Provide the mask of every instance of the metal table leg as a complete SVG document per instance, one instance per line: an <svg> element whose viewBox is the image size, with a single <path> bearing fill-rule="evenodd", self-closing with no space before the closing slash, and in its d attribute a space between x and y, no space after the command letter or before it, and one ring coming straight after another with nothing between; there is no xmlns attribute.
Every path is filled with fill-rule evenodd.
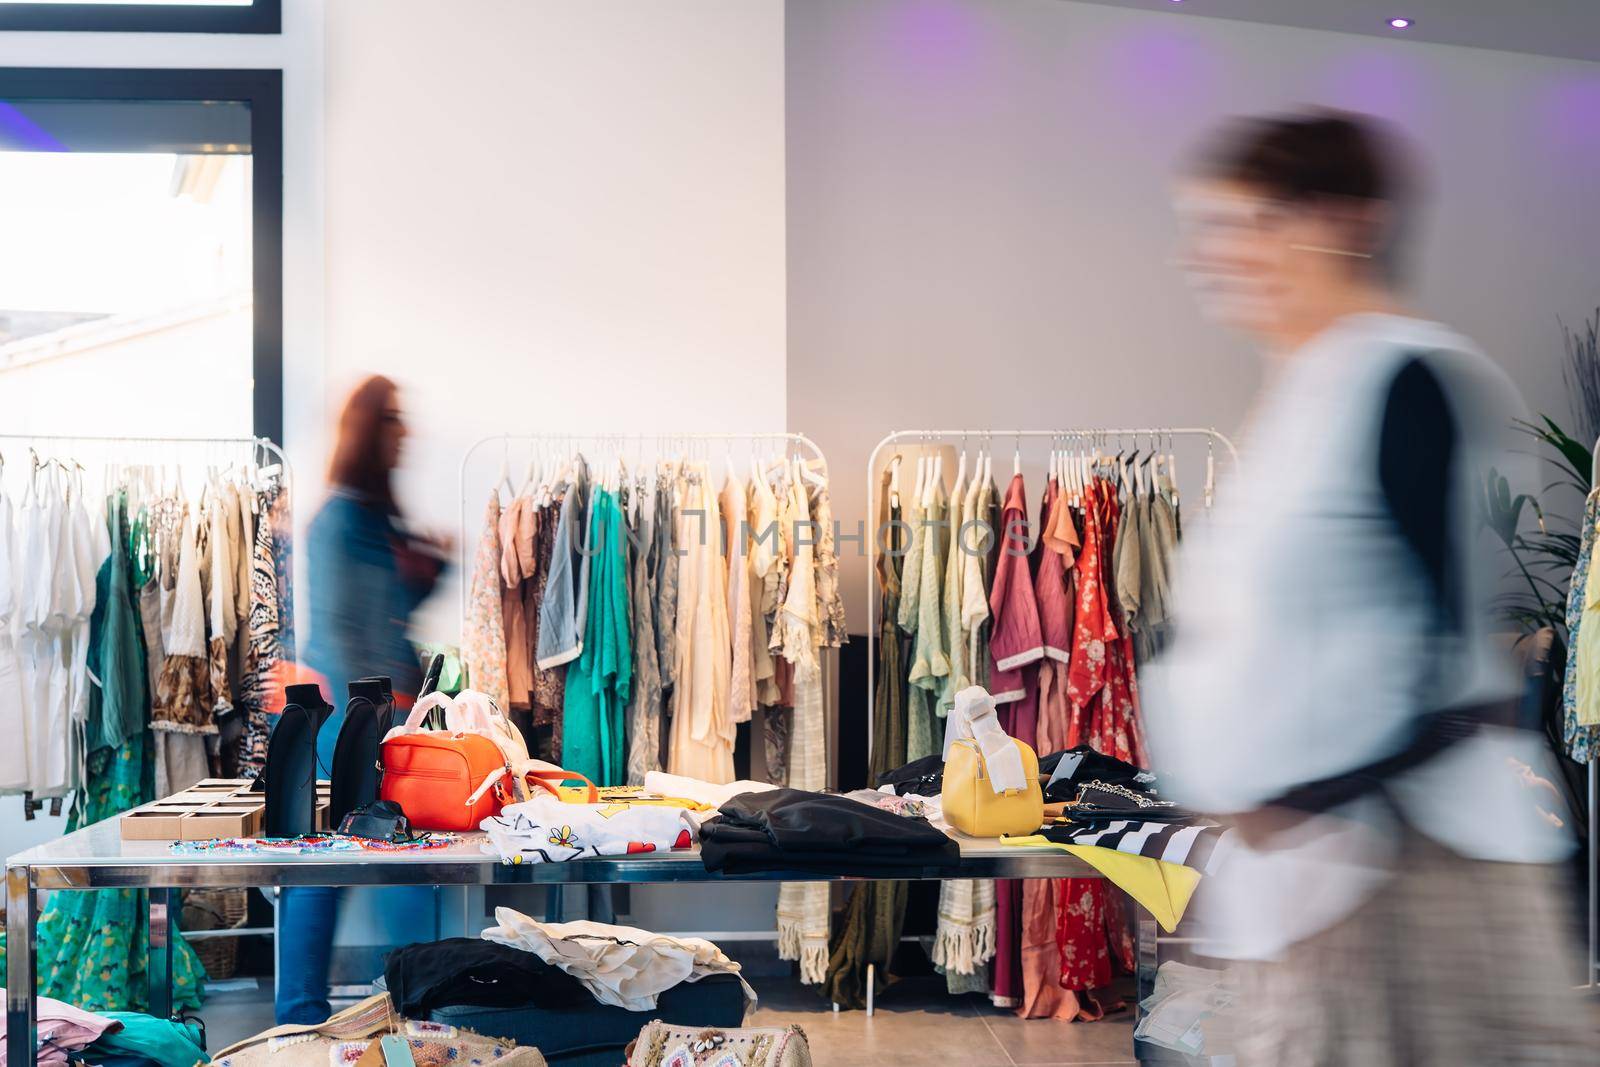
<svg viewBox="0 0 1600 1067"><path fill-rule="evenodd" d="M148 890L149 906L149 954L147 978L149 1014L159 1019L166 1019L172 1015L173 983L171 939L176 916L174 910L177 905L177 891L170 888L155 888Z"/></svg>
<svg viewBox="0 0 1600 1067"><path fill-rule="evenodd" d="M31 884L31 870L24 865L6 869L7 915L6 972L7 994L7 1062L14 1064L30 1064L35 1062L37 1041L36 992L36 944L38 911L36 894Z"/></svg>

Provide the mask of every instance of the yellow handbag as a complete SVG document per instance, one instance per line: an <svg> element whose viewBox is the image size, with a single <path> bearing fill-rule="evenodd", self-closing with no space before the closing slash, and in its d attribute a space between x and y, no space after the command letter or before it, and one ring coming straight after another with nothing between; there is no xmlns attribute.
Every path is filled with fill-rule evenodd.
<svg viewBox="0 0 1600 1067"><path fill-rule="evenodd" d="M1029 745L1008 736L998 723L992 698L980 687L972 687L959 693L951 716L961 716L953 731L971 735L954 737L948 744L941 794L943 816L954 828L969 836L990 838L1035 833L1043 823L1043 793L1039 782L1038 757Z"/></svg>

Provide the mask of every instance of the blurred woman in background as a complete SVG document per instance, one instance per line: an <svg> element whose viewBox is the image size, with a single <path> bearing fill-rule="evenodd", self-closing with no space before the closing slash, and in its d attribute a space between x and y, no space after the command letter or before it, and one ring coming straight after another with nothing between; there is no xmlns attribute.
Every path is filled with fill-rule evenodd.
<svg viewBox="0 0 1600 1067"><path fill-rule="evenodd" d="M420 538L405 531L391 486L406 434L396 383L377 375L362 382L348 398L340 417L330 473L328 497L310 524L308 542L310 624L305 663L323 678L327 698L335 709L318 734L318 777L328 778L350 680L383 675L392 679L397 705L409 707L421 683L420 663L408 637L411 617L437 583L450 547L444 542ZM341 890L329 887L285 889L281 895L276 1010L277 1023L318 1023L329 1017L329 968ZM371 913L401 940L413 940L433 930L433 892L428 887L405 887L362 893Z"/></svg>
<svg viewBox="0 0 1600 1067"><path fill-rule="evenodd" d="M1274 1067L1581 1063L1577 1020L1549 866L1572 847L1570 832L1550 825L1510 761L1546 766L1540 737L1515 722L1517 683L1491 639L1494 561L1481 556L1473 500L1487 466L1512 467L1506 436L1521 405L1502 373L1464 338L1407 312L1393 284L1412 190L1393 139L1372 121L1332 112L1239 122L1211 141L1181 200L1192 243L1190 268L1207 310L1256 339L1267 354L1266 387L1255 405L1235 478L1185 546L1177 588L1179 632L1168 656L1146 677L1145 708L1155 760L1181 800L1232 819L1236 844L1203 892L1199 909L1215 954L1260 964L1241 966L1239 1063Z"/></svg>

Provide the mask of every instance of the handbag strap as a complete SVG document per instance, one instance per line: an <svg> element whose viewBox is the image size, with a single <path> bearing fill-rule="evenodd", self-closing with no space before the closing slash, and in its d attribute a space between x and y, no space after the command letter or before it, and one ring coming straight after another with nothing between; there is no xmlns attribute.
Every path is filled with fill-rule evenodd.
<svg viewBox="0 0 1600 1067"><path fill-rule="evenodd" d="M983 757L989 784L996 794L1025 790L1029 785L1020 752L1015 741L1007 734L999 722L993 697L981 686L971 686L958 693L950 717L958 734L950 743L963 737L974 739Z"/></svg>
<svg viewBox="0 0 1600 1067"><path fill-rule="evenodd" d="M560 793L557 787L563 781L580 781L587 787L586 803L594 804L599 802L599 790L592 781L580 773L554 767L548 769L532 768L523 772L522 776L532 785L546 790L560 798Z"/></svg>
<svg viewBox="0 0 1600 1067"><path fill-rule="evenodd" d="M419 731L423 722L429 713L436 709L444 708L447 719L451 713L453 701L446 695L436 691L417 700L403 724L390 730L383 739L387 740L391 737Z"/></svg>
<svg viewBox="0 0 1600 1067"><path fill-rule="evenodd" d="M501 724L507 722L503 712L488 694L472 690L462 690L449 705L446 712L447 726L452 731L468 733L480 733L492 736L502 731Z"/></svg>

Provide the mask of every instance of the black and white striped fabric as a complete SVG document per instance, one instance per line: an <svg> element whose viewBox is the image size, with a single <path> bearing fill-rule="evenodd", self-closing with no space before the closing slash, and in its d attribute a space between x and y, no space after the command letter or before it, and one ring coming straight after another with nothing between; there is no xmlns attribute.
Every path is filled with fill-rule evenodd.
<svg viewBox="0 0 1600 1067"><path fill-rule="evenodd" d="M1203 874L1212 874L1226 852L1231 833L1226 828L1213 824L1158 822L1130 819L1088 826L1045 827L1040 833L1053 843L1103 847L1189 867Z"/></svg>

